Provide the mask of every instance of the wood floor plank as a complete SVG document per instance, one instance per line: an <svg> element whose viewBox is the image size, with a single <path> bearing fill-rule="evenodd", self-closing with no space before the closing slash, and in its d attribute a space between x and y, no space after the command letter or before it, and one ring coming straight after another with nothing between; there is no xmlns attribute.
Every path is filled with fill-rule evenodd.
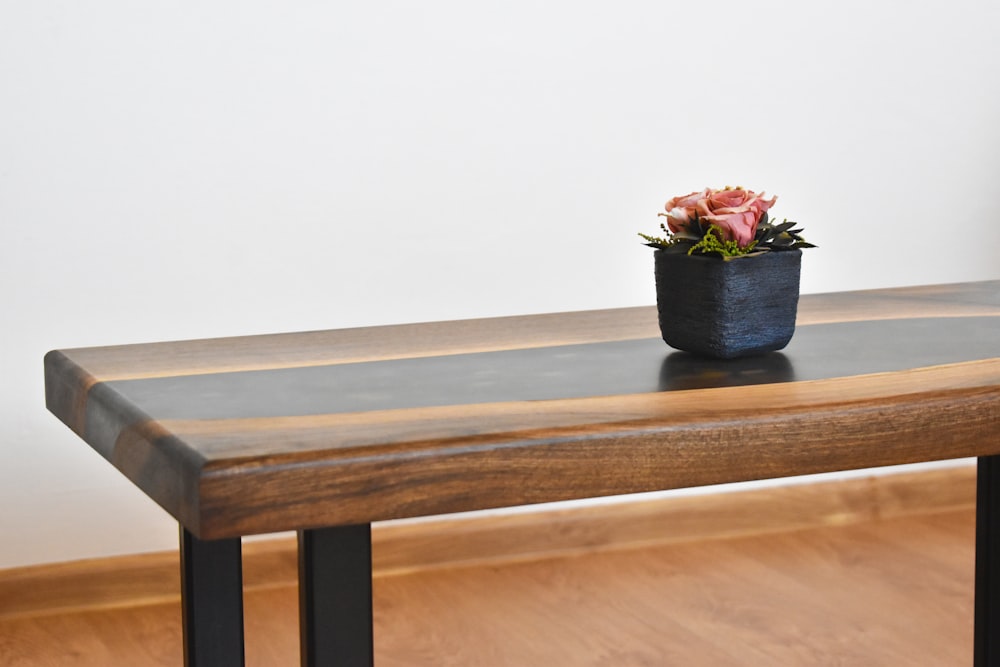
<svg viewBox="0 0 1000 667"><path fill-rule="evenodd" d="M973 585L974 509L965 509L766 534L567 555L529 562L487 563L375 577L375 663L381 667L532 667L599 667L775 665L971 665ZM181 664L179 614L176 603L158 603L129 608L0 619L0 664L16 667L93 667L111 665L154 667ZM246 600L247 666L274 667L297 664L297 597L293 585L251 589Z"/></svg>

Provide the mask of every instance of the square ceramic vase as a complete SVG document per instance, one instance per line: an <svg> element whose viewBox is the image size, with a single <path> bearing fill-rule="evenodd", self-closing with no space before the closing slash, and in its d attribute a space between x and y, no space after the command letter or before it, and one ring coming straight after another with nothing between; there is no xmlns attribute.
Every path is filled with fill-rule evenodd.
<svg viewBox="0 0 1000 667"><path fill-rule="evenodd" d="M711 358L730 359L760 354L783 349L789 342L794 332L799 292L801 249L764 252L728 259L713 255L690 255L660 250L654 253L659 326L664 341L672 347Z"/></svg>

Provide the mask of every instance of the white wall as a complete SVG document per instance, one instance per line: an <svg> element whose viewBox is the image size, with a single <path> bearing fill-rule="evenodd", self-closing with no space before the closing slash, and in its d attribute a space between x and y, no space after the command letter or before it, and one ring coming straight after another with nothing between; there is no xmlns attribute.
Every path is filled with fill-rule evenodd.
<svg viewBox="0 0 1000 667"><path fill-rule="evenodd" d="M655 230L664 199L707 185L740 184L780 195L775 214L803 221L809 239L821 246L804 257L803 292L999 278L1000 55L995 36L1000 7L994 0L823 2L764 1L478 2L175 2L0 0L0 369L0 567L174 547L175 524L43 409L41 358L51 348L653 303L650 254L635 233Z"/></svg>

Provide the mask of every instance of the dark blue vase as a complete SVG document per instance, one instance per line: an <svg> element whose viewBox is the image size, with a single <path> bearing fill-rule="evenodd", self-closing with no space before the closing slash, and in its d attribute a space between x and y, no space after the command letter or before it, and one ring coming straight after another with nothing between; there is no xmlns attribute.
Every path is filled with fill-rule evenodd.
<svg viewBox="0 0 1000 667"><path fill-rule="evenodd" d="M690 255L659 250L654 253L659 324L663 340L674 348L717 359L731 359L780 350L788 344L794 332L799 290L801 249L766 252L725 260L716 255Z"/></svg>

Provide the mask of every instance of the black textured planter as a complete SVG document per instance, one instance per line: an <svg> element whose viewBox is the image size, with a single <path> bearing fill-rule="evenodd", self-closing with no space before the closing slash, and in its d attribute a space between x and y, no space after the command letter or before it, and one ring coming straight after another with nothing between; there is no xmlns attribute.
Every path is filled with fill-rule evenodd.
<svg viewBox="0 0 1000 667"><path fill-rule="evenodd" d="M659 250L654 253L659 324L663 340L671 347L713 358L728 359L765 353L785 348L794 332L799 290L801 250L773 251L726 260L716 256L690 255Z"/></svg>

